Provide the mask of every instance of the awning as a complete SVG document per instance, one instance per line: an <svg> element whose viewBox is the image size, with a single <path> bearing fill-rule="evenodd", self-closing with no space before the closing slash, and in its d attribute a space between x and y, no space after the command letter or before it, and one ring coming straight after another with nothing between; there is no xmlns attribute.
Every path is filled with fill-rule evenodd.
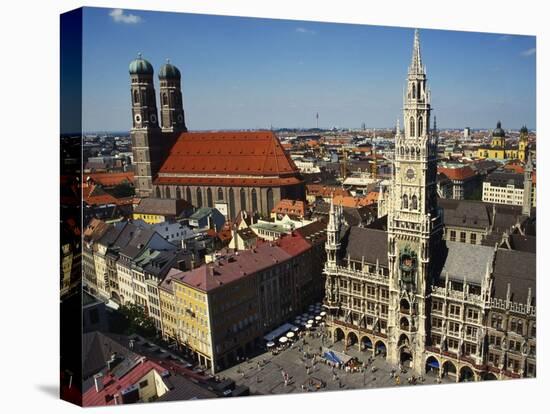
<svg viewBox="0 0 550 414"><path fill-rule="evenodd" d="M295 326L289 323L286 323L264 336L265 341L273 341L279 337L285 334L294 328Z"/></svg>

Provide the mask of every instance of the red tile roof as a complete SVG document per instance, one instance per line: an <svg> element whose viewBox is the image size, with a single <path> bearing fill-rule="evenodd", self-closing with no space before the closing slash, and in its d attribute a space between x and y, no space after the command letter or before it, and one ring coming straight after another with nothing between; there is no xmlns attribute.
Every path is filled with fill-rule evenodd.
<svg viewBox="0 0 550 414"><path fill-rule="evenodd" d="M129 183L134 183L134 172L118 172L116 173L98 173L84 174L84 182L88 181L88 178L92 179L96 184L100 184L107 187L115 186L126 182Z"/></svg>
<svg viewBox="0 0 550 414"><path fill-rule="evenodd" d="M104 388L99 392L96 391L95 386L92 387L85 392L83 396L83 406L94 406L115 405L114 394L118 394L128 387L139 382L141 378L142 378L152 370L156 370L159 374L166 370L161 365L149 360L144 360L144 362L140 363L133 368L125 375L118 379L111 374L106 375L103 379ZM118 403L122 402L121 397Z"/></svg>
<svg viewBox="0 0 550 414"><path fill-rule="evenodd" d="M307 184L306 187L308 195L321 196L321 197L342 196L348 196L350 195L349 191L339 187L331 186L325 186L318 184Z"/></svg>
<svg viewBox="0 0 550 414"><path fill-rule="evenodd" d="M285 152L277 137L270 131L240 132L229 132L199 133L182 133L172 147L169 155L160 169L159 174L208 174L239 175L270 176L274 177L291 176L298 173L298 169Z"/></svg>
<svg viewBox="0 0 550 414"><path fill-rule="evenodd" d="M465 167L454 168L438 167L438 172L443 174L452 180L464 180L468 178L472 177L476 175L475 171L469 166L463 166Z"/></svg>
<svg viewBox="0 0 550 414"><path fill-rule="evenodd" d="M305 214L305 202L299 200L281 199L273 209L272 212L280 214L286 214L295 215L303 217Z"/></svg>

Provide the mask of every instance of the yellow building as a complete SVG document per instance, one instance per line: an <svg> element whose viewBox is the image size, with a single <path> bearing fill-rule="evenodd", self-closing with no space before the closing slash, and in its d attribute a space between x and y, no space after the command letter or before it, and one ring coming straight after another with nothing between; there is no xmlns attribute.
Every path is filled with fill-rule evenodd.
<svg viewBox="0 0 550 414"><path fill-rule="evenodd" d="M179 273L179 270L173 269L168 274L164 281L160 284L158 289L159 295L161 313L162 327L162 335L165 340L174 340L179 341L177 334L177 320L175 299L172 280L171 276L172 272Z"/></svg>
<svg viewBox="0 0 550 414"><path fill-rule="evenodd" d="M138 205L134 207L133 215L133 219L140 219L150 224L155 224L177 219L192 212L192 206L185 200L179 199L142 198Z"/></svg>
<svg viewBox="0 0 550 414"><path fill-rule="evenodd" d="M526 127L521 127L519 144L512 144L506 143L505 136L505 132L501 127L501 122L499 121L496 128L492 134L492 139L490 145L483 145L478 148L478 158L505 159L518 159L523 162L526 161L529 144L527 136L528 132Z"/></svg>
<svg viewBox="0 0 550 414"><path fill-rule="evenodd" d="M210 327L210 319L207 292L195 287L184 278L172 278L174 296L174 300L177 322L178 339L185 347L194 352L200 364L210 368L212 365L213 356L212 347L212 337Z"/></svg>

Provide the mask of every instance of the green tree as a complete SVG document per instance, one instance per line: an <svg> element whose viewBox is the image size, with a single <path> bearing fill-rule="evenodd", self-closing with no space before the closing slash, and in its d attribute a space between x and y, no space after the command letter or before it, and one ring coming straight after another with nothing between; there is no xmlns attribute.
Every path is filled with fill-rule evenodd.
<svg viewBox="0 0 550 414"><path fill-rule="evenodd" d="M153 319L146 314L144 309L141 305L134 304L120 306L119 311L123 318L125 323L125 332L130 335L135 333L148 338L155 337L157 333L156 326Z"/></svg>

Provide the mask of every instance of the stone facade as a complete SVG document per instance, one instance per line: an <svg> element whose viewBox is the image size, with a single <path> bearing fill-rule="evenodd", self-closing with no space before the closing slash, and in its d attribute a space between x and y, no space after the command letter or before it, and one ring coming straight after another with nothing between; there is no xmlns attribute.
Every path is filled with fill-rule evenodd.
<svg viewBox="0 0 550 414"><path fill-rule="evenodd" d="M535 257L534 253L443 240L442 210L436 205L437 136L429 131L430 97L426 84L425 69L421 62L418 33L416 32L404 108L405 127L404 134L397 128L395 152L395 174L386 198L387 229L350 227L342 220L342 209L331 204L327 230L326 295L324 303L328 311L328 327L334 341L344 340L346 346L357 346L361 351L384 354L391 363L407 366L417 375L432 370L460 381L525 377L535 376Z"/></svg>

